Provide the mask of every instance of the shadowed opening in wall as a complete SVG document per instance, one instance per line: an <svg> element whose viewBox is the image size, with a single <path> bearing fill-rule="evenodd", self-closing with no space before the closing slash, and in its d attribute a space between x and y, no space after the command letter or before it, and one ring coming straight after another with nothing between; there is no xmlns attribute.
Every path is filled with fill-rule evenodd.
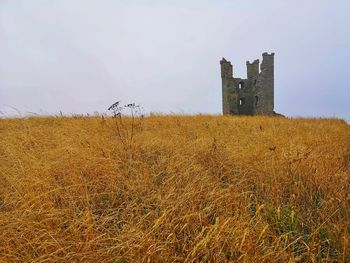
<svg viewBox="0 0 350 263"><path fill-rule="evenodd" d="M239 103L240 106L243 106L245 101L245 98L240 98Z"/></svg>

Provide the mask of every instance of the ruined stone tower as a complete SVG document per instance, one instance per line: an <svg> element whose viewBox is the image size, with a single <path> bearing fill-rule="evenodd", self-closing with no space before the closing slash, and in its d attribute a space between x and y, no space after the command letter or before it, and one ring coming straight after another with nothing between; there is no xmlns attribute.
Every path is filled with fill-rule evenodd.
<svg viewBox="0 0 350 263"><path fill-rule="evenodd" d="M221 66L222 88L223 114L250 115L274 115L274 53L269 54L267 53L263 53L263 60L260 66L259 60L256 60L251 63L247 60L247 79L235 78L233 76L233 68L231 63L224 58L220 62Z"/></svg>

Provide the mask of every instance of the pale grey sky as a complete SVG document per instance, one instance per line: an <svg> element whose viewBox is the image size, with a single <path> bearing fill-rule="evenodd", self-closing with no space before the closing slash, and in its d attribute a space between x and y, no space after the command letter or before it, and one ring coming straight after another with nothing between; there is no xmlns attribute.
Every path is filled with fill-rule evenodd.
<svg viewBox="0 0 350 263"><path fill-rule="evenodd" d="M246 60L260 59L263 52L275 52L275 110L289 116L301 116L338 117L350 120L350 66L350 0L253 0L142 0L0 0L0 111L6 115L17 114L12 107L16 108L24 115L31 111L41 114L69 113L104 112L108 106L117 100L140 103L148 112L221 113L221 82L219 61L223 56L233 63L235 76L246 77Z"/></svg>

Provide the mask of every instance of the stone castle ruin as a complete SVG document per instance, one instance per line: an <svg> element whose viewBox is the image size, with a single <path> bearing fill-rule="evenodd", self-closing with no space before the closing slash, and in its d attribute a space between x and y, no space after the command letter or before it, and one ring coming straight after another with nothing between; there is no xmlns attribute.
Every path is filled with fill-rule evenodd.
<svg viewBox="0 0 350 263"><path fill-rule="evenodd" d="M262 53L263 59L261 66L259 60L255 60L251 64L248 60L246 63L247 67L247 79L237 78L233 77L233 68L231 63L224 58L220 62L221 66L222 88L223 114L246 115L275 115L274 108L274 53L269 54L267 53Z"/></svg>

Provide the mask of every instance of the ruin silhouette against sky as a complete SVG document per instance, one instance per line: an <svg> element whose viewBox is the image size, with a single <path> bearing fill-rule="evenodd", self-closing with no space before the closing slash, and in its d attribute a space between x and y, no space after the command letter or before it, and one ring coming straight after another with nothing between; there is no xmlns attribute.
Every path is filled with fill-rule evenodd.
<svg viewBox="0 0 350 263"><path fill-rule="evenodd" d="M259 59L253 61L252 63L248 61L246 62L247 70L247 78L234 77L234 68L232 64L224 58L220 61L221 67L222 89L223 114L242 115L276 115L274 108L274 53L270 54L266 52L262 54L263 58L261 65Z"/></svg>
<svg viewBox="0 0 350 263"><path fill-rule="evenodd" d="M350 45L350 0L288 0L284 1L276 0L257 1L253 0L202 0L184 1L136 0L126 1L66 0L34 1L20 0L3 0L0 4L0 111L6 114L18 114L11 107L19 109L22 113L33 112L41 114L71 113L102 112L112 103L118 100L142 104L146 111L169 113L173 112L190 114L199 113L221 114L222 110L220 67L217 62L224 56L234 64L234 75L244 77L246 73L246 60L252 61L261 56L262 51L275 52L275 110L288 116L316 116L337 117L350 119L349 103L350 99L349 77Z"/></svg>

